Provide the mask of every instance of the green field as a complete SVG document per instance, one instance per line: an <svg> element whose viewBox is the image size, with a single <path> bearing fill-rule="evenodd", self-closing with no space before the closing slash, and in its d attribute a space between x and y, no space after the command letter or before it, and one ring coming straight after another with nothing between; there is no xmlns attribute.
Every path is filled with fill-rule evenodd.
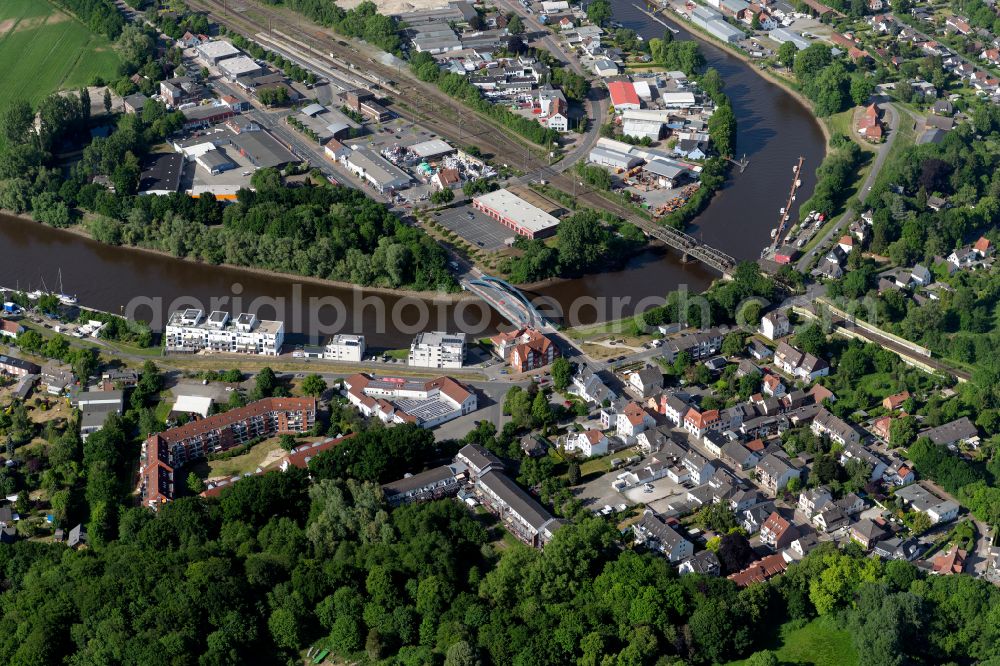
<svg viewBox="0 0 1000 666"><path fill-rule="evenodd" d="M794 630L790 625L783 625L770 648L783 666L855 666L857 662L857 655L849 632L836 628L829 618L818 618ZM731 662L729 666L741 666L743 661Z"/></svg>
<svg viewBox="0 0 1000 666"><path fill-rule="evenodd" d="M83 23L43 0L1 0L0 5L0 92L0 114L11 100L22 98L34 103L55 91L89 84L96 75L110 80L116 77L119 59L108 40L91 32Z"/></svg>

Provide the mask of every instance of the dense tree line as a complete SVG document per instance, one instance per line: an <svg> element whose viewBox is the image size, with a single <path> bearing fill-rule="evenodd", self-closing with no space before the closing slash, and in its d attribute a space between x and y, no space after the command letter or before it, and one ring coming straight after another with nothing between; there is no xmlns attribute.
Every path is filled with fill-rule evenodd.
<svg viewBox="0 0 1000 666"><path fill-rule="evenodd" d="M815 112L820 116L827 116L840 112L852 105L862 104L867 101L874 89L874 83L864 72L858 71L851 72L842 59L834 59L830 46L818 42L795 54L793 69L799 84L806 96L813 102Z"/></svg>
<svg viewBox="0 0 1000 666"><path fill-rule="evenodd" d="M542 552L510 545L497 555L485 525L459 503L447 500L389 510L377 485L353 480L324 479L310 485L306 474L294 470L241 480L218 499L185 498L169 504L154 515L141 507L123 510L115 539L86 551L67 551L62 545L22 542L0 550L4 588L0 659L13 666L65 661L174 664L298 663L298 651L314 644L352 662L407 664L593 664L712 663L745 656L761 648L771 635L760 628L824 617L850 631L862 665L986 661L997 657L1000 591L970 576L926 576L907 562L883 563L825 545L772 581L741 590L728 580L691 575L680 578L663 557L619 548L617 529L598 518L584 518L563 528Z"/></svg>
<svg viewBox="0 0 1000 666"><path fill-rule="evenodd" d="M952 494L978 518L994 527L1000 526L1000 488L996 484L1000 470L1000 456L995 455L988 468L974 464L962 458L951 455L946 448L936 445L928 437L920 437L908 450L908 456L913 461L918 473L935 481Z"/></svg>
<svg viewBox="0 0 1000 666"><path fill-rule="evenodd" d="M837 135L831 141L831 150L816 171L817 182L811 197L801 205L800 209L804 214L814 210L824 214L827 218L840 210L850 193L850 186L856 177L864 156L859 146L849 138Z"/></svg>
<svg viewBox="0 0 1000 666"><path fill-rule="evenodd" d="M464 76L453 73L444 73L430 54L425 52L413 53L409 64L415 75L423 81L436 84L443 92L481 113L536 144L548 147L559 141L559 133L540 124L535 119L515 114L502 104L494 104L484 98L480 90Z"/></svg>
<svg viewBox="0 0 1000 666"><path fill-rule="evenodd" d="M328 0L263 0L268 4L276 5L281 4L301 13L311 20L334 30L343 35L364 40L388 52L399 52L400 43L396 19L378 13L375 3L365 0L352 9L344 10Z"/></svg>
<svg viewBox="0 0 1000 666"><path fill-rule="evenodd" d="M622 264L647 242L642 233L635 225L615 219L607 222L597 211L586 209L575 213L560 222L554 247L543 240L518 237L515 242L515 248L521 249L521 256L505 261L503 269L514 283L528 283L556 276L569 277L601 270L610 270Z"/></svg>
<svg viewBox="0 0 1000 666"><path fill-rule="evenodd" d="M124 18L111 0L53 0L54 4L58 5L76 16L94 32L105 36L113 40L118 37L125 25Z"/></svg>

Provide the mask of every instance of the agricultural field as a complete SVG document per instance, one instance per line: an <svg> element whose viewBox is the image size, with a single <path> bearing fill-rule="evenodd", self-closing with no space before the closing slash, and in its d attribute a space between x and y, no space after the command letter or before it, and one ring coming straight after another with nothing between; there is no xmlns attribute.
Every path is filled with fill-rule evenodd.
<svg viewBox="0 0 1000 666"><path fill-rule="evenodd" d="M119 60L108 39L91 32L86 25L44 0L1 0L0 5L0 92L0 114L4 111L9 100L22 98L34 103L56 90L79 87L88 84L98 75L106 79L116 78Z"/></svg>

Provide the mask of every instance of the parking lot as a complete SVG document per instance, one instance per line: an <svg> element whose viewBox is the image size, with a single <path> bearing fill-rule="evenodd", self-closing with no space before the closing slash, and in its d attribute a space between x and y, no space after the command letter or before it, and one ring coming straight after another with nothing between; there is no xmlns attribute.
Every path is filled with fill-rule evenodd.
<svg viewBox="0 0 1000 666"><path fill-rule="evenodd" d="M514 235L513 231L479 211L474 209L470 203L465 205L435 212L435 220L448 229L475 246L489 250L495 250L503 248L507 239Z"/></svg>

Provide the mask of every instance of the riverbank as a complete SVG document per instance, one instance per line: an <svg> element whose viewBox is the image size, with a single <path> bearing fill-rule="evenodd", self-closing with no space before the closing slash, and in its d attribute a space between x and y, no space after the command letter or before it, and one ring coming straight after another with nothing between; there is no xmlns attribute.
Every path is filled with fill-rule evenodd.
<svg viewBox="0 0 1000 666"><path fill-rule="evenodd" d="M829 143L832 136L828 124L816 115L811 101L794 86L792 82L773 72L759 67L759 62L744 52L731 46L730 44L716 38L686 19L678 12L668 5L671 14L665 16L680 24L685 31L699 41L710 44L747 64L750 70L765 80L779 87L787 93L807 109L825 138L824 158L829 152ZM662 21L657 15L639 7L639 10L655 20Z"/></svg>
<svg viewBox="0 0 1000 666"><path fill-rule="evenodd" d="M225 263L214 264L185 257L179 257L164 251L150 248L127 245L112 245L98 241L80 224L64 228L52 227L33 219L30 215L17 213L4 209L0 209L0 223L6 218L12 218L25 222L41 225L56 232L61 232L84 239L95 244L132 253L153 255L188 264L206 267L218 266L228 270L260 276L340 289L355 289L376 294L392 295L454 303L472 297L465 292L418 291L396 288L360 285L352 283L259 268Z"/></svg>

